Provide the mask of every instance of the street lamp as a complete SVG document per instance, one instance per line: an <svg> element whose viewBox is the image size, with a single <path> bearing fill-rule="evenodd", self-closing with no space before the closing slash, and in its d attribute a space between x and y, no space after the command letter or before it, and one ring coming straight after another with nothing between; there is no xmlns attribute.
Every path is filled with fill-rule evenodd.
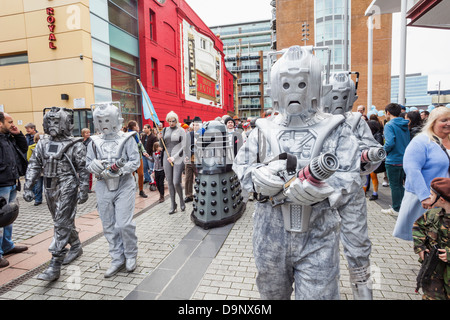
<svg viewBox="0 0 450 320"><path fill-rule="evenodd" d="M306 46L306 41L309 41L309 39L308 37L310 36L309 29L309 24L306 22L305 21L302 25L302 38L303 36L302 41L304 41L305 42L305 46Z"/></svg>

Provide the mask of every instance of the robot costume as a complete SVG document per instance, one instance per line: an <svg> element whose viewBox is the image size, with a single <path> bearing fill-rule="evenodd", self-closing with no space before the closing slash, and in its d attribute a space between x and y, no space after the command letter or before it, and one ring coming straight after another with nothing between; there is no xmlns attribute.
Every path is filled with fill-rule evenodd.
<svg viewBox="0 0 450 320"><path fill-rule="evenodd" d="M82 142L83 138L76 138L72 136L73 126L73 110L64 108L53 107L44 109L43 125L45 134L39 141L31 156L25 178L24 193L24 198L28 203L34 199L33 187L42 172L44 179L45 197L54 222L54 233L53 240L49 248L52 258L49 267L37 277L41 280L53 281L59 278L62 264L68 264L82 254L81 243L74 222L76 211L77 203L83 203L88 200L89 180L89 173L85 167L86 148ZM70 244L70 252L66 248L66 244Z"/></svg>
<svg viewBox="0 0 450 320"><path fill-rule="evenodd" d="M339 299L339 235L340 217L334 206L351 186L343 182L350 180L360 181L359 167L360 163L360 153L357 142L343 116L322 113L319 109L321 97L331 87L322 83L321 74L322 66L318 58L313 55L313 48L294 46L273 54L283 54L269 70L270 95L278 115L258 120L248 139L235 158L233 168L245 189L250 192L256 192L258 201L255 205L253 247L258 274L256 281L262 299L290 299L295 282L295 299Z"/></svg>
<svg viewBox="0 0 450 320"><path fill-rule="evenodd" d="M372 300L372 289L370 277L370 264L371 242L368 236L367 219L367 207L365 195L362 185L355 185L343 195L337 207L342 221L340 238L344 249L344 254L348 262L353 295L355 300ZM342 114L358 140L361 152L361 175L365 175L376 169L385 157L385 153L381 145L374 139L369 127L359 112L352 112L352 106L358 97L356 93L357 87L351 78L351 72L338 72L331 74L329 79L332 89L323 99L323 111L333 114ZM353 181L347 180L345 183L349 184Z"/></svg>
<svg viewBox="0 0 450 320"><path fill-rule="evenodd" d="M107 278L112 276L125 267L128 272L132 272L136 268L137 246L136 226L132 219L135 206L135 196L136 184L132 174L140 165L140 157L137 145L134 137L137 133L133 131L125 133L121 131L123 120L121 116L120 108L112 102L92 105L94 125L99 134L91 137L92 141L88 146L86 160L86 167L91 173L96 175L97 179L95 190L97 197L98 212L102 222L104 234L109 244L109 252L112 259L111 265L104 275Z"/></svg>

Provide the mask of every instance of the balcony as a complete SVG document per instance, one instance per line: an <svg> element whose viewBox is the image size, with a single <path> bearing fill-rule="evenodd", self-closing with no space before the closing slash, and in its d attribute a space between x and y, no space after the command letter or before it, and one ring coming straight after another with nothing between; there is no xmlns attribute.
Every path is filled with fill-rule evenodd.
<svg viewBox="0 0 450 320"><path fill-rule="evenodd" d="M242 84L246 85L244 84L259 84L261 83L261 79L257 78L246 78L242 79L238 79L237 82L237 83L242 85Z"/></svg>
<svg viewBox="0 0 450 320"><path fill-rule="evenodd" d="M261 105L259 104L241 104L238 106L239 110L259 110L261 109Z"/></svg>
<svg viewBox="0 0 450 320"><path fill-rule="evenodd" d="M255 65L251 66L233 66L228 69L232 72L236 72L253 71L260 71L261 69L262 68L258 65Z"/></svg>
<svg viewBox="0 0 450 320"><path fill-rule="evenodd" d="M238 97L257 97L261 96L261 92L259 91L242 91L238 93Z"/></svg>

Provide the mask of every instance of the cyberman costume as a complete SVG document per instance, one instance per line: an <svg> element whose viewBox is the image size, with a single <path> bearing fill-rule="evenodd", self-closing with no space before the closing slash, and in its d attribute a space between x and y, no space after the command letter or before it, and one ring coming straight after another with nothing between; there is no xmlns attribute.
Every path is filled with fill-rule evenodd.
<svg viewBox="0 0 450 320"><path fill-rule="evenodd" d="M125 133L121 131L123 120L121 116L120 108L113 103L92 104L94 124L96 129L100 134L92 136L92 142L88 146L86 160L87 169L97 177L97 182L95 186L95 190L97 197L98 210L102 223L105 236L109 244L109 252L112 259L111 265L104 275L107 278L112 276L125 267L128 272L134 271L137 265L137 237L135 232L136 226L132 219L134 214L136 184L132 174L140 165L140 156L134 135L138 133L133 131Z"/></svg>
<svg viewBox="0 0 450 320"><path fill-rule="evenodd" d="M322 84L321 75L322 66L318 58L313 55L313 48L294 46L277 53L282 55L269 70L270 94L278 115L258 120L248 139L235 158L233 168L247 192L256 192L258 201L255 205L253 247L258 274L256 281L262 299L290 299L295 282L295 299L339 299L339 235L340 217L334 206L348 187L344 182L348 180L360 180L359 169L360 153L356 139L341 115L324 114L319 110L321 97L330 87Z"/></svg>
<svg viewBox="0 0 450 320"><path fill-rule="evenodd" d="M45 197L54 222L54 233L53 240L49 248L52 257L49 267L37 277L41 280L53 281L59 278L62 264L68 264L82 254L81 243L74 222L76 211L77 203L83 203L88 200L89 180L89 173L85 167L86 148L82 142L83 138L76 138L72 136L73 126L73 110L64 108L52 107L48 112L44 109L43 127L46 134L39 141L29 161L24 188L24 199L29 202L34 199L33 186L42 173L44 178ZM66 248L66 244L70 244L70 252Z"/></svg>
<svg viewBox="0 0 450 320"><path fill-rule="evenodd" d="M337 206L338 211L342 220L341 227L341 239L348 264L354 300L372 300L372 289L370 277L370 262L371 242L368 236L367 219L367 205L363 187L355 183L343 196ZM344 115L347 123L351 128L357 139L362 153L361 160L361 175L366 175L375 170L385 157L385 153L381 145L374 139L370 129L359 112L352 112L352 107L357 98L357 86L350 77L351 72L340 72L331 74L329 81L333 88L323 99L324 112ZM351 185L352 181L346 180L347 185Z"/></svg>

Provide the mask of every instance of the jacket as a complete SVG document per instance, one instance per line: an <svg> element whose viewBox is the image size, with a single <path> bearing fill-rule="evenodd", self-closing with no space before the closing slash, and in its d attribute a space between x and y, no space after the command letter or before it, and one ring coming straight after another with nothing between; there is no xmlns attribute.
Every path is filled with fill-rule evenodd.
<svg viewBox="0 0 450 320"><path fill-rule="evenodd" d="M25 136L20 132L20 133L16 135L0 133L0 187L14 186L19 178L18 165L20 162L18 153L16 150L16 148L24 154L27 152L28 146Z"/></svg>
<svg viewBox="0 0 450 320"><path fill-rule="evenodd" d="M402 165L404 153L406 148L410 141L410 134L408 126L409 121L400 117L396 117L391 120L385 125L384 130L385 141L384 148L387 154L385 162L386 164L395 165Z"/></svg>

